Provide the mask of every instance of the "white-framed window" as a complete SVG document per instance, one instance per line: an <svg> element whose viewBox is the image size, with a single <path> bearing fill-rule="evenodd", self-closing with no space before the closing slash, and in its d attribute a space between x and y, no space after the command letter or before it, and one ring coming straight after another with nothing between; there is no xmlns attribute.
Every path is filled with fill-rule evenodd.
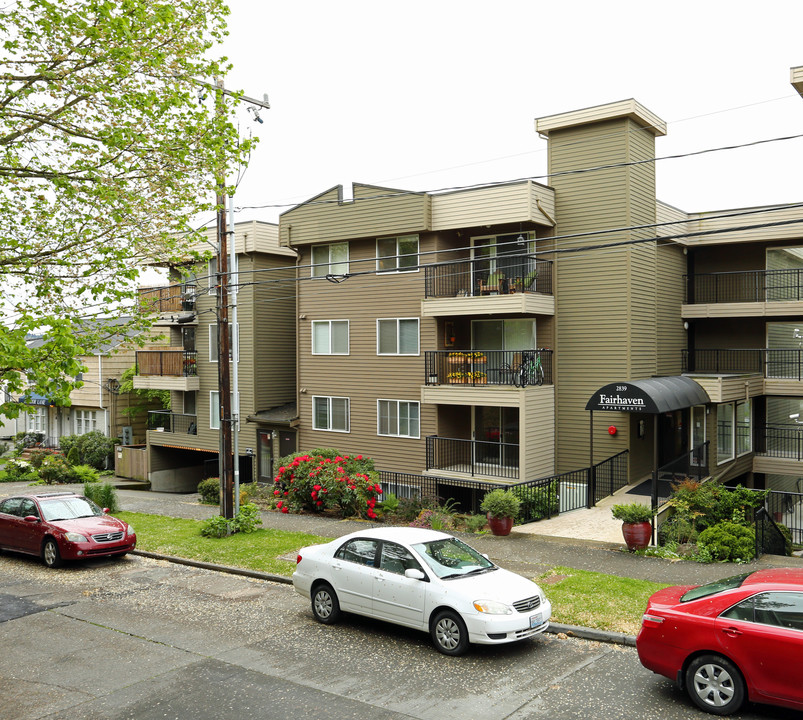
<svg viewBox="0 0 803 720"><path fill-rule="evenodd" d="M377 433L381 435L419 439L420 435L420 403L416 401L384 400L377 400Z"/></svg>
<svg viewBox="0 0 803 720"><path fill-rule="evenodd" d="M313 429L340 432L350 432L350 403L349 398L345 397L313 396Z"/></svg>
<svg viewBox="0 0 803 720"><path fill-rule="evenodd" d="M377 319L377 355L419 355L419 318L393 318L391 319Z"/></svg>
<svg viewBox="0 0 803 720"><path fill-rule="evenodd" d="M349 355L349 320L323 320L312 322L312 353L327 355Z"/></svg>
<svg viewBox="0 0 803 720"><path fill-rule="evenodd" d="M418 271L419 236L414 234L395 237L377 239L376 249L377 261L377 270L383 272L393 271L400 272Z"/></svg>
<svg viewBox="0 0 803 720"><path fill-rule="evenodd" d="M35 432L47 433L47 408L43 407L34 407L27 411L27 430Z"/></svg>
<svg viewBox="0 0 803 720"><path fill-rule="evenodd" d="M736 401L735 410L736 456L743 455L752 451L751 400Z"/></svg>
<svg viewBox="0 0 803 720"><path fill-rule="evenodd" d="M312 277L325 277L328 275L343 275L348 273L349 269L349 246L347 242L312 246L311 257L313 266L311 270Z"/></svg>
<svg viewBox="0 0 803 720"><path fill-rule="evenodd" d="M218 324L214 323L209 325L209 363L218 363L219 344ZM229 329L230 357L234 356L236 361L238 358L238 352L239 336L238 327L235 327L233 323L229 323L228 327Z"/></svg>
<svg viewBox="0 0 803 720"><path fill-rule="evenodd" d="M724 403L717 406L717 462L721 463L734 459L734 407L732 403Z"/></svg>
<svg viewBox="0 0 803 720"><path fill-rule="evenodd" d="M210 429L220 429L220 410L219 391L210 391L210 408L209 412L210 422ZM239 414L235 405L235 397L232 393L232 414ZM239 431L239 422L237 428ZM236 397L239 398L239 393Z"/></svg>
<svg viewBox="0 0 803 720"><path fill-rule="evenodd" d="M91 410L75 410L75 434L82 435L92 431L98 430L97 411Z"/></svg>

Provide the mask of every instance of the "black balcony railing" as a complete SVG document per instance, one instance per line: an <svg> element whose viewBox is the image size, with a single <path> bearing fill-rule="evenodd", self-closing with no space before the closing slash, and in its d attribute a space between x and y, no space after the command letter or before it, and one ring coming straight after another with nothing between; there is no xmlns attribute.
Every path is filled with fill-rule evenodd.
<svg viewBox="0 0 803 720"><path fill-rule="evenodd" d="M686 288L686 302L692 304L750 302L774 302L803 300L803 269L784 269L782 270L764 270L699 274L683 276Z"/></svg>
<svg viewBox="0 0 803 720"><path fill-rule="evenodd" d="M197 418L196 414L174 413L167 411L149 411L148 416L148 429L158 431L181 434L188 434L193 435L197 434Z"/></svg>
<svg viewBox="0 0 803 720"><path fill-rule="evenodd" d="M484 351L425 351L425 358L426 385L455 384L482 385L505 385L524 386L542 384L553 384L553 350L544 348L521 351L490 350Z"/></svg>
<svg viewBox="0 0 803 720"><path fill-rule="evenodd" d="M428 436L426 440L426 470L437 470L455 472L473 476L496 477L510 479L519 479L519 444Z"/></svg>
<svg viewBox="0 0 803 720"><path fill-rule="evenodd" d="M756 429L756 448L757 454L771 457L784 458L797 461L803 460L803 425L775 424L770 424Z"/></svg>
<svg viewBox="0 0 803 720"><path fill-rule="evenodd" d="M425 297L441 298L446 297L508 294L518 292L552 294L552 261L536 260L534 255L524 253L520 255L499 255L494 260L495 267L491 267L489 258L445 262L424 266L425 274Z"/></svg>
<svg viewBox="0 0 803 720"><path fill-rule="evenodd" d="M771 379L782 379L803 380L803 348L781 349L757 348L755 349L699 349L682 351L682 362L683 372L692 372L726 374L758 374Z"/></svg>
<svg viewBox="0 0 803 720"><path fill-rule="evenodd" d="M197 375L197 351L191 351L179 349L163 349L159 350L145 350L136 352L137 375L190 377Z"/></svg>

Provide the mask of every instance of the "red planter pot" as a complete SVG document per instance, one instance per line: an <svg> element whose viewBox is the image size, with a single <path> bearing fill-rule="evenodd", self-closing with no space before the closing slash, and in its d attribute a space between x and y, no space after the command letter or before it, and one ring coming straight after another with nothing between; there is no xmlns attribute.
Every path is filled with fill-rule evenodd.
<svg viewBox="0 0 803 720"><path fill-rule="evenodd" d="M490 514L486 515L489 526L493 535L501 536L505 536L509 535L513 526L514 522L513 518L509 517L492 517Z"/></svg>
<svg viewBox="0 0 803 720"><path fill-rule="evenodd" d="M623 523L622 527L622 531L625 542L629 551L641 550L647 548L651 540L652 532L652 524L648 521L637 523Z"/></svg>

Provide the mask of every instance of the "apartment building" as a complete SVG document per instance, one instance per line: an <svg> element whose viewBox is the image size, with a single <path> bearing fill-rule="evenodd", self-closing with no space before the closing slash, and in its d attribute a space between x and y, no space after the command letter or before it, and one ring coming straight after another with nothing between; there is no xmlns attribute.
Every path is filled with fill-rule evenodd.
<svg viewBox="0 0 803 720"><path fill-rule="evenodd" d="M156 328L162 332L164 339L137 352L137 372L133 387L170 391L170 410L149 412L146 442L147 476L154 491L194 492L203 478L217 476L220 445L219 389L218 376L217 268L215 255L210 261L170 268L170 282L162 287L141 289L142 302L156 315ZM237 263L230 276L229 311L233 410L240 419L233 431L236 435L240 482L272 480L274 459L295 450L295 352L295 251L279 246L277 225L253 221L235 224L233 238ZM208 231L208 244L197 248L202 253L217 247L214 231Z"/></svg>
<svg viewBox="0 0 803 720"><path fill-rule="evenodd" d="M348 200L337 186L282 214L279 225L280 245L298 251L298 448L330 447L372 456L379 469L441 478L459 497L461 484L474 479L514 483L578 469L625 452L628 482L637 482L668 466L672 478L694 471L762 487L790 487L803 472L803 372L803 303L799 274L803 260L803 209L792 206L688 214L655 198L656 140L668 132L664 121L633 99L536 119L535 130L548 140L550 185L527 181L495 184L452 192L425 193L355 184ZM792 70L793 86L803 88L801 68Z"/></svg>
<svg viewBox="0 0 803 720"><path fill-rule="evenodd" d="M123 373L134 365L136 346L130 333L117 331L118 326L126 324L127 318L99 320L94 323L93 331L106 330L106 337L100 341L95 353L81 357L80 361L86 369L78 378L83 385L70 392L70 406L57 406L50 398L34 393L24 393L13 399L26 407L17 418L5 420L5 434L12 436L18 432L33 431L44 435L43 444L49 447L58 447L61 436L99 431L112 438L120 438L125 445L140 440L144 441L146 418L144 413L130 414L128 410L140 404L138 398L120 390ZM33 337L28 342L33 345L42 345L42 338Z"/></svg>

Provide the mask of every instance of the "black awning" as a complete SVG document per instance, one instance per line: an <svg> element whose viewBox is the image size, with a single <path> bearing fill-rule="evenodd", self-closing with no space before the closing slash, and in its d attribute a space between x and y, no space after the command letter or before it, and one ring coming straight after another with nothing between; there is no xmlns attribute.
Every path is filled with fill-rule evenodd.
<svg viewBox="0 0 803 720"><path fill-rule="evenodd" d="M707 404L710 400L705 390L692 379L684 376L653 377L642 380L618 382L609 384L596 391L589 400L585 409L591 411L620 411L653 414L668 412L693 406Z"/></svg>

